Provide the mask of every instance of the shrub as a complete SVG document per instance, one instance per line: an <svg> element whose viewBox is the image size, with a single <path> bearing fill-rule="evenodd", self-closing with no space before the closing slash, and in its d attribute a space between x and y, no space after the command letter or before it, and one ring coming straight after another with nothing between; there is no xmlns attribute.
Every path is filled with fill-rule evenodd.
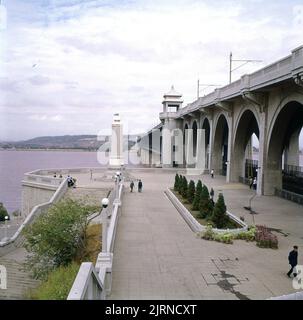
<svg viewBox="0 0 303 320"><path fill-rule="evenodd" d="M5 217L8 216L9 216L7 211L3 204L3 203L0 202L0 221L5 221Z"/></svg>
<svg viewBox="0 0 303 320"><path fill-rule="evenodd" d="M210 217L213 211L213 205L209 196L209 193L207 187L204 185L203 184L202 190L200 196L199 210L200 212L199 216L202 218L206 218Z"/></svg>
<svg viewBox="0 0 303 320"><path fill-rule="evenodd" d="M202 188L202 184L201 180L198 180L196 187L195 194L192 206L192 210L199 210L200 199L201 195Z"/></svg>
<svg viewBox="0 0 303 320"><path fill-rule="evenodd" d="M176 174L175 177L174 187L174 191L178 191L179 185L179 181L180 179L178 174Z"/></svg>
<svg viewBox="0 0 303 320"><path fill-rule="evenodd" d="M188 184L187 180L185 176L184 175L182 179L182 183L181 194L183 198L186 198L187 196Z"/></svg>
<svg viewBox="0 0 303 320"><path fill-rule="evenodd" d="M74 262L64 267L63 266L59 267L51 272L48 276L46 281L44 282L31 292L30 293L30 298L36 300L66 300L79 270L79 265Z"/></svg>
<svg viewBox="0 0 303 320"><path fill-rule="evenodd" d="M184 176L180 175L178 181L177 190L180 195L181 195L182 191L183 181L183 177Z"/></svg>
<svg viewBox="0 0 303 320"><path fill-rule="evenodd" d="M195 193L195 184L193 180L190 180L190 182L188 186L187 195L187 200L188 200L190 204L192 204L194 199Z"/></svg>
<svg viewBox="0 0 303 320"><path fill-rule="evenodd" d="M220 193L217 201L215 205L211 219L215 225L216 227L220 229L225 228L229 221L229 219L226 213L226 207L223 195Z"/></svg>
<svg viewBox="0 0 303 320"><path fill-rule="evenodd" d="M272 234L270 230L265 226L261 226L260 225L256 226L256 238L257 246L263 248L268 248L277 249L278 247L278 240L276 236Z"/></svg>
<svg viewBox="0 0 303 320"><path fill-rule="evenodd" d="M87 216L95 210L95 207L87 206L78 201L70 199L65 199L53 206L44 214L38 217L34 223L25 228L23 233L25 237L25 247L29 253L26 265L32 271L35 278L40 278L45 279L48 272L57 267L61 266L66 266L74 259L77 254L78 250L84 247L86 242L85 235L87 224Z"/></svg>
<svg viewBox="0 0 303 320"><path fill-rule="evenodd" d="M211 224L208 224L206 227L206 229L202 235L201 237L206 240L214 240L215 232L214 233L213 228Z"/></svg>

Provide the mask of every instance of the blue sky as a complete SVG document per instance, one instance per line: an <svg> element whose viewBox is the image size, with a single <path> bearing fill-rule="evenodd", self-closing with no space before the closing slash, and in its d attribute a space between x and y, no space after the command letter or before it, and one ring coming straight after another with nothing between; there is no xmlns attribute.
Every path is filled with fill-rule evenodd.
<svg viewBox="0 0 303 320"><path fill-rule="evenodd" d="M210 1L178 0L129 1L31 0L2 0L1 4L7 9L7 26L1 29L0 57L1 61L0 72L0 140L12 139L16 140L45 135L78 134L84 133L97 134L102 128L110 126L113 113L120 112L131 132L142 132L157 124L163 95L172 85L184 95L185 104L195 100L197 78L202 83L226 84L228 80L228 55L232 50L235 58L262 59L262 63L248 65L233 75L235 79L289 54L292 49L302 44L302 25L298 25L296 11L303 1L261 1L257 0L243 1Z"/></svg>

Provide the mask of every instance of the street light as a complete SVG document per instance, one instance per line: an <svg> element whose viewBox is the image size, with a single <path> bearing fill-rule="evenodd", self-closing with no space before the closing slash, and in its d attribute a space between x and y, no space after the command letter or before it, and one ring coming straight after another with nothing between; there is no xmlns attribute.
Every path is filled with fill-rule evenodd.
<svg viewBox="0 0 303 320"><path fill-rule="evenodd" d="M8 216L5 216L5 239L7 239L7 222L9 218Z"/></svg>
<svg viewBox="0 0 303 320"><path fill-rule="evenodd" d="M107 252L107 218L108 220L107 212L107 208L109 204L109 199L107 198L103 198L101 202L103 208L101 213L102 225L102 252Z"/></svg>

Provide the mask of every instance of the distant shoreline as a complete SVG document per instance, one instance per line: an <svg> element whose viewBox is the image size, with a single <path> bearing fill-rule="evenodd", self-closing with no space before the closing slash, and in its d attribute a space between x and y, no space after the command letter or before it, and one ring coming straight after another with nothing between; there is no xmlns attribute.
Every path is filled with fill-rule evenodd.
<svg viewBox="0 0 303 320"><path fill-rule="evenodd" d="M47 151L51 152L54 151L59 152L57 151L66 152L97 152L98 150L79 149L68 149L70 148L62 149L54 149L38 148L32 149L20 148L10 149L6 149L2 148L4 149L0 149L0 151L28 151L32 152L39 151Z"/></svg>

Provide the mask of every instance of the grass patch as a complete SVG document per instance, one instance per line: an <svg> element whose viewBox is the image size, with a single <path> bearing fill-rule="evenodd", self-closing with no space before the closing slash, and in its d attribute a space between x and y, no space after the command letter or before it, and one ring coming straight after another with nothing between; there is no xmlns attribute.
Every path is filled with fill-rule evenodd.
<svg viewBox="0 0 303 320"><path fill-rule="evenodd" d="M65 267L61 266L55 269L51 272L49 274L46 281L42 282L37 288L30 291L28 295L30 299L37 300L66 300L74 281L76 277L80 266L77 262L73 262Z"/></svg>
<svg viewBox="0 0 303 320"><path fill-rule="evenodd" d="M91 224L87 227L86 232L86 243L84 249L80 252L79 253L76 259L78 263L89 261L95 264L99 253L101 252L102 244L101 238L102 232L102 225L100 224Z"/></svg>

